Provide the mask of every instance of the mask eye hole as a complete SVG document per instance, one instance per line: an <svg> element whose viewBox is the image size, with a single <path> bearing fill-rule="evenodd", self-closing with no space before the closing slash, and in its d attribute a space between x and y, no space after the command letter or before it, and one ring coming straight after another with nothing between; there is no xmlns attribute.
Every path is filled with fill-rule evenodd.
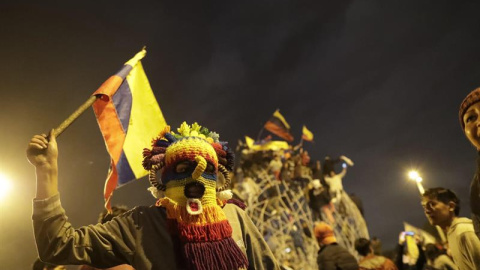
<svg viewBox="0 0 480 270"><path fill-rule="evenodd" d="M214 174L215 172L215 166L209 162L207 162L207 166L204 172L210 174Z"/></svg>
<svg viewBox="0 0 480 270"><path fill-rule="evenodd" d="M175 167L175 172L178 173L183 173L188 171L194 168L192 162L188 161L183 161L178 163L177 163Z"/></svg>

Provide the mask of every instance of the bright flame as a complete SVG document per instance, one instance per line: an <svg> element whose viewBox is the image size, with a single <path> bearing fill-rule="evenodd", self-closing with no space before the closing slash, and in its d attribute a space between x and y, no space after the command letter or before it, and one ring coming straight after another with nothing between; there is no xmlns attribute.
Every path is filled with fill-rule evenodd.
<svg viewBox="0 0 480 270"><path fill-rule="evenodd" d="M417 179L420 178L420 177L417 171L410 171L409 174L408 173L410 179L418 181Z"/></svg>
<svg viewBox="0 0 480 270"><path fill-rule="evenodd" d="M8 177L2 174L0 174L0 201L4 199L8 194L12 188L13 185L12 184L11 180L8 179Z"/></svg>
<svg viewBox="0 0 480 270"><path fill-rule="evenodd" d="M421 183L423 181L422 177L418 176L420 177L418 177L414 180L419 183Z"/></svg>

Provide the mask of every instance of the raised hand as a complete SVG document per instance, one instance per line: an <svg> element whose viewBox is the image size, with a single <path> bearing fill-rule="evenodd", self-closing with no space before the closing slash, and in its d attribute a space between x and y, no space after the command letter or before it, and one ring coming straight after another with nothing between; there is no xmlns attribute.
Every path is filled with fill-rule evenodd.
<svg viewBox="0 0 480 270"><path fill-rule="evenodd" d="M36 199L46 199L58 193L58 167L57 162L58 156L58 152L56 140L52 129L48 135L42 134L33 136L28 145L27 150L27 157L30 163L36 167L36 179L37 177L36 185L37 189L36 194Z"/></svg>
<svg viewBox="0 0 480 270"><path fill-rule="evenodd" d="M30 163L37 168L51 169L57 166L58 152L56 140L52 130L48 135L44 134L38 135L34 135L30 141L27 148L27 157Z"/></svg>

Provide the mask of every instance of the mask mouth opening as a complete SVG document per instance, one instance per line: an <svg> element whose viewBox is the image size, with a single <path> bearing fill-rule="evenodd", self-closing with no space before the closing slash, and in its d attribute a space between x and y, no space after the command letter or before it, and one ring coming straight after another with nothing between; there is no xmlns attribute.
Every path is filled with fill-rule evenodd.
<svg viewBox="0 0 480 270"><path fill-rule="evenodd" d="M203 209L201 201L198 199L188 199L187 202L186 206L187 212L191 215L198 215L202 213L203 211Z"/></svg>
<svg viewBox="0 0 480 270"><path fill-rule="evenodd" d="M185 185L184 190L184 194L186 198L191 199L198 199L202 198L205 192L205 187L201 182L195 181L196 182L192 182Z"/></svg>

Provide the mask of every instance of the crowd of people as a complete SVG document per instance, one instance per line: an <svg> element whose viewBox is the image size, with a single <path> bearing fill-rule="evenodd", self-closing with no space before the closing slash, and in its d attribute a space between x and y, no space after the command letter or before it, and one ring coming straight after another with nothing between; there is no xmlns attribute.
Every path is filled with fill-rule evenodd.
<svg viewBox="0 0 480 270"><path fill-rule="evenodd" d="M37 191L34 201L33 224L39 258L34 262L33 269L66 269L61 265L79 265L80 269L167 269L300 269L295 265L279 257L269 239L272 233L255 223L276 216L286 216L275 225L281 234L289 233L294 256L310 256L304 246L314 242L316 265L310 265L310 269L402 269L420 270L425 269L480 269L480 157L477 171L471 183L470 203L472 219L460 216L460 201L454 191L441 187L426 190L421 199L425 215L431 225L439 227L446 236L446 242L438 241L429 244L418 232L401 231L395 254L389 258L380 254L378 239L369 239L368 233L346 237L342 230L350 226L357 232L364 229L363 208L359 199L344 192L342 180L353 161L344 156L312 162L308 152L299 145L250 151L248 146L239 145L241 160L235 170L233 152L227 143L219 140L218 134L196 124L190 125L183 123L176 134L167 126L144 152L143 166L150 174L151 192L158 200L154 206L141 206L128 210L123 208L98 224L74 228L68 221L65 211L61 205L58 187L58 150L54 133L37 135L32 138L27 149L28 160L36 167ZM460 105L459 120L467 138L480 154L480 87L471 92ZM246 213L263 199L268 213L259 220ZM353 217L354 223L341 223L339 216ZM271 139L267 138L258 144L267 145ZM301 218L293 212L304 212ZM349 202L355 203L355 210L351 208ZM233 185L233 196L228 190ZM345 243L352 243L354 250ZM300 193L301 197L290 197Z"/></svg>

